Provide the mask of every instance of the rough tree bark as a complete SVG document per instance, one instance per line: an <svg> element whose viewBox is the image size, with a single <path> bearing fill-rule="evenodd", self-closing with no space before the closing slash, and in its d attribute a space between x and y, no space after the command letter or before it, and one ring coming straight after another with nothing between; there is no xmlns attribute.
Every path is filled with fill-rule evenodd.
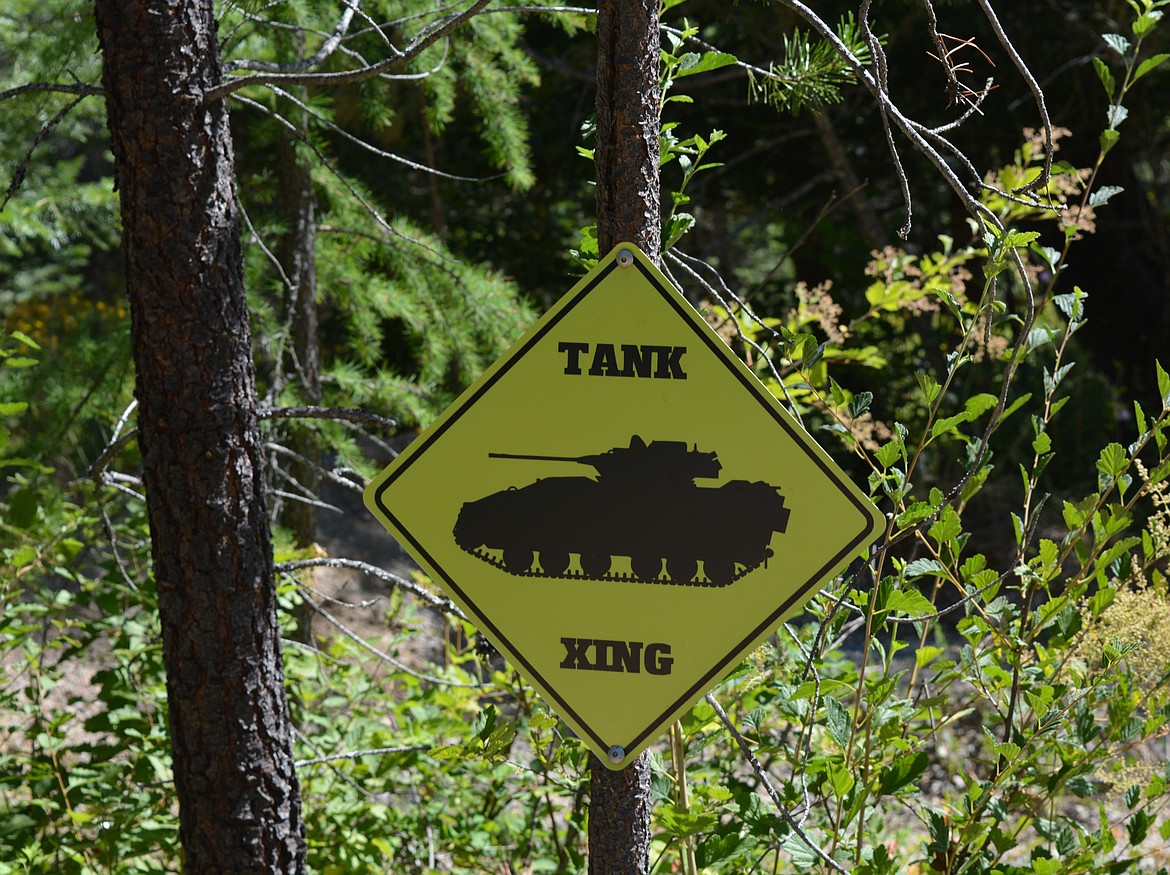
<svg viewBox="0 0 1170 875"><path fill-rule="evenodd" d="M660 259L659 110L659 0L601 0L598 7L597 38L598 42L595 161L597 177L596 205L599 251L603 255L619 242L634 243L656 262ZM590 875L617 873L644 875L649 871L650 772L647 754L643 754L622 771L614 772L592 756L588 841Z"/></svg>
<svg viewBox="0 0 1170 875"><path fill-rule="evenodd" d="M164 647L173 756L186 873L302 873L306 867L299 790L293 763L288 708L283 689L273 569L237 211L234 200L232 147L225 101L204 102L203 94L222 81L211 0L96 0L98 34L104 58L103 76L121 206L135 364L139 430Z"/></svg>

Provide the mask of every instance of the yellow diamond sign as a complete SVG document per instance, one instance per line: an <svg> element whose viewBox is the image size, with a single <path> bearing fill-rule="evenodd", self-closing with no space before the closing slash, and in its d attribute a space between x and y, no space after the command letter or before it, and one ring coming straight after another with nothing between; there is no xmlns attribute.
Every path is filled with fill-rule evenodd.
<svg viewBox="0 0 1170 875"><path fill-rule="evenodd" d="M369 485L365 504L607 766L620 769L878 536L883 516L782 407L642 252L622 244L607 256Z"/></svg>

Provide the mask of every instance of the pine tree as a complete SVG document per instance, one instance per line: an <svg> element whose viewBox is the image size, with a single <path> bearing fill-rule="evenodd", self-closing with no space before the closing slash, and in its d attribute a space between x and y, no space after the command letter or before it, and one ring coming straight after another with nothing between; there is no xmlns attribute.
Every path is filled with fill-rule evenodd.
<svg viewBox="0 0 1170 875"><path fill-rule="evenodd" d="M128 295L131 303L141 446L166 667L174 771L187 872L303 873L305 849L281 659L274 573L237 210L233 188L233 158L226 104L206 97L222 78L210 0L177 0L149 8L119 0L98 0L97 17L110 130L121 197Z"/></svg>

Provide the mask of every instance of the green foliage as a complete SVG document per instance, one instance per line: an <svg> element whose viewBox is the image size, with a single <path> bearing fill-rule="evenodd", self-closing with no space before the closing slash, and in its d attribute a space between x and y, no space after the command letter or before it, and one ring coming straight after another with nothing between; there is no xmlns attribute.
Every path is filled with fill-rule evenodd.
<svg viewBox="0 0 1170 875"><path fill-rule="evenodd" d="M179 872L178 828L171 774L164 674L143 504L111 489L89 491L80 505L58 499L19 518L10 500L5 515L0 602L0 650L7 677L0 697L0 873ZM551 871L561 864L581 866L580 839L563 845L557 832L566 821L582 831L585 748L565 738L557 722L508 671L485 669L472 649L453 645L471 630L452 618L447 646L425 676L386 656L383 672L371 666L367 646L340 634L305 645L286 639L285 666L298 741L296 750L305 810L310 870L319 873L419 872ZM427 621L396 592L385 612L385 626L399 631L386 642L376 642L393 654ZM290 634L296 606L312 596L298 576L285 574L279 595ZM102 542L100 511L119 521L116 550ZM68 525L69 538L53 533L59 525Z"/></svg>
<svg viewBox="0 0 1170 875"><path fill-rule="evenodd" d="M797 113L806 109L817 111L842 99L842 89L855 82L855 71L831 43L823 39L815 39L798 29L783 36L783 54L781 60L770 65L766 73L751 70L752 87L758 96L772 106L786 113ZM869 45L851 12L839 22L836 32L839 41L862 66L871 62Z"/></svg>
<svg viewBox="0 0 1170 875"><path fill-rule="evenodd" d="M753 293L704 301L710 320L807 426L833 438L889 517L888 534L861 572L834 580L801 616L739 667L713 700L697 704L651 755L656 872L830 871L825 855L855 875L1154 871L1153 855L1170 835L1164 743L1170 723L1170 376L1151 362L1156 399L1090 407L1093 376L1079 333L1111 290L1077 286L1068 258L1117 202L1120 186L1099 184L1097 170L1120 138L1134 84L1164 72L1159 4L1142 1L1093 66L1111 104L1095 162L1058 163L1035 199L1019 193L1043 173L1043 137L1028 132L979 197L1004 230L873 253L867 274L840 283L789 282L785 298ZM0 786L0 872L178 872L181 866L148 535L133 442L104 451L127 427L128 325L105 276L117 226L96 117L76 111L39 145L22 186L0 216L0 287L7 329L0 346ZM313 872L582 872L588 813L585 750L504 664L473 652L473 629L456 616L418 607L427 580L399 581L373 606L327 604L299 562L316 553L279 550L286 670ZM490 361L532 316L502 273L461 258L435 216L397 206L431 200L431 178L377 169L331 123L389 149L469 140L460 160L504 171L508 190L531 185L534 164L525 144L524 89L536 75L519 46L518 13L488 15L411 63L423 81L376 80L333 93L305 92L318 213L325 405L362 406L410 422L427 422ZM242 200L257 233L246 238L262 382L275 403L303 400L280 362L289 339L281 283L263 246L286 231L276 209L272 118L252 105L236 113ZM679 80L736 64L731 53L697 45L689 24L665 43L663 160L670 205L662 238L668 251L703 218L697 185L725 177L709 150L734 160L720 127L687 121ZM94 82L92 44L50 37L58 8L23 2L5 9L3 45L19 59L4 87L69 69ZM852 79L823 46L798 33L761 87L785 110L830 103ZM231 59L289 60L260 20L271 8L229 6L220 28ZM25 114L0 134L7 167L68 97L5 104ZM306 53L316 52L335 23L326 8L297 3L279 14L311 26ZM372 17L400 17L403 42L426 25L431 5L361 6ZM330 423L320 431L345 464L369 466L352 436ZM773 250L745 253L756 289L792 274L763 264ZM348 621L364 618L362 635L304 623L315 607ZM387 49L368 29L350 45L372 61ZM270 111L289 106L255 86L244 96ZM862 54L855 26L842 23L841 38Z"/></svg>

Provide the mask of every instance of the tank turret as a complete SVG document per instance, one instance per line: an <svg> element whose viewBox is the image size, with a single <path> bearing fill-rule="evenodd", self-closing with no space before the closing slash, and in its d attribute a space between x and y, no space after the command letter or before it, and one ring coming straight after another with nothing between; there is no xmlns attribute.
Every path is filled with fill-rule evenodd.
<svg viewBox="0 0 1170 875"><path fill-rule="evenodd" d="M737 479L718 486L696 486L696 479L717 479L722 468L715 452L704 452L681 441L645 441L634 435L628 447L616 447L603 453L578 456L489 453L490 459L573 463L593 467L598 476L542 477L523 486L514 486L462 505L452 534L463 550L513 575L726 586L768 560L774 533L785 533L790 513L777 486Z"/></svg>
<svg viewBox="0 0 1170 875"><path fill-rule="evenodd" d="M715 452L699 452L697 447L688 450L685 441L653 441L648 444L638 435L631 437L630 446L614 448L602 453L574 457L532 454L488 453L489 458L540 461L556 461L583 464L594 468L603 481L613 478L625 480L653 480L686 482L695 479L717 479L722 466Z"/></svg>

